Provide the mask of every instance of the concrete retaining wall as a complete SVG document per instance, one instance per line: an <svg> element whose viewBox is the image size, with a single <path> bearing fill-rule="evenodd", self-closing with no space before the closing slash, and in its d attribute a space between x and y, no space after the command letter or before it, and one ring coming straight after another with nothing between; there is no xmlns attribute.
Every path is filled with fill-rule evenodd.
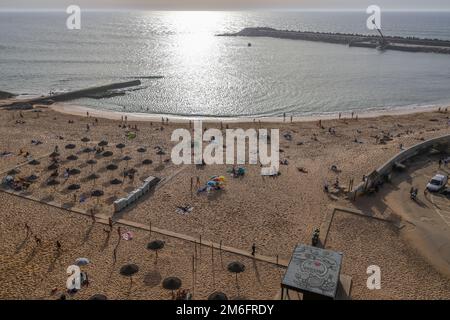
<svg viewBox="0 0 450 320"><path fill-rule="evenodd" d="M393 157L380 167L376 169L376 173L381 177L385 177L389 175L392 171L396 163L401 163L419 154L423 153L431 148L439 148L439 146L445 146L450 147L450 134L448 134L443 136L430 139L419 143L407 149L402 151ZM367 189L371 187L377 181L369 181L366 186L366 182L362 182L357 186L349 194L350 198L352 198L358 195L363 193Z"/></svg>

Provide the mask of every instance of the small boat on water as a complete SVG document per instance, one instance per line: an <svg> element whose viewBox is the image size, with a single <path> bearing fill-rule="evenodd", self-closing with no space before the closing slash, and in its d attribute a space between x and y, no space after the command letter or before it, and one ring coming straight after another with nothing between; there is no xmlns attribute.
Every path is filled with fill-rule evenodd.
<svg viewBox="0 0 450 320"><path fill-rule="evenodd" d="M248 43L248 47L251 47L252 46L251 43Z"/></svg>

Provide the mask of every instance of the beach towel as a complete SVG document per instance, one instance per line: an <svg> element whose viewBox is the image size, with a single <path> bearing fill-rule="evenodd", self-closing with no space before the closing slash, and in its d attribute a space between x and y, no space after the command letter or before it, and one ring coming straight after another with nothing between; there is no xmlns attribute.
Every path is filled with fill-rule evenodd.
<svg viewBox="0 0 450 320"><path fill-rule="evenodd" d="M75 260L75 264L78 266L84 266L89 264L90 263L89 259L85 258L78 258Z"/></svg>
<svg viewBox="0 0 450 320"><path fill-rule="evenodd" d="M180 214L187 215L192 212L193 208L194 207L187 205L189 206L178 206L176 210L176 212Z"/></svg>
<svg viewBox="0 0 450 320"><path fill-rule="evenodd" d="M134 237L132 232L130 231L128 231L124 233L123 232L121 236L123 240L124 240L128 241L133 239L133 237Z"/></svg>

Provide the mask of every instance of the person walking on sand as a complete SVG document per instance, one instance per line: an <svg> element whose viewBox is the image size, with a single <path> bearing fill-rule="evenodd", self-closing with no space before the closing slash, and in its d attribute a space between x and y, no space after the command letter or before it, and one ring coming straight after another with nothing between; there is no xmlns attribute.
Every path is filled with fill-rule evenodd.
<svg viewBox="0 0 450 320"><path fill-rule="evenodd" d="M59 240L57 240L56 243L56 247L58 252L61 251L62 246Z"/></svg>
<svg viewBox="0 0 450 320"><path fill-rule="evenodd" d="M36 245L40 246L41 244L41 239L37 236L35 234L34 239L35 239Z"/></svg>
<svg viewBox="0 0 450 320"><path fill-rule="evenodd" d="M290 123L293 123L293 116L291 114L290 119Z"/></svg>
<svg viewBox="0 0 450 320"><path fill-rule="evenodd" d="M283 113L283 122L285 122L286 118L286 113Z"/></svg>
<svg viewBox="0 0 450 320"><path fill-rule="evenodd" d="M29 225L26 223L25 222L26 235L27 239L30 233L31 233L31 229Z"/></svg>
<svg viewBox="0 0 450 320"><path fill-rule="evenodd" d="M196 178L196 188L199 188L200 186L200 178L198 175Z"/></svg>
<svg viewBox="0 0 450 320"><path fill-rule="evenodd" d="M252 245L252 253L251 251L252 256L255 256L256 250L256 246L254 242Z"/></svg>
<svg viewBox="0 0 450 320"><path fill-rule="evenodd" d="M108 222L110 229L111 231L113 228L113 221L111 217L110 219L109 217Z"/></svg>
<svg viewBox="0 0 450 320"><path fill-rule="evenodd" d="M94 224L96 221L96 219L95 214L93 209L91 208L90 210L91 218Z"/></svg>
<svg viewBox="0 0 450 320"><path fill-rule="evenodd" d="M439 159L438 166L438 168L441 168L443 160L442 162L442 159Z"/></svg>

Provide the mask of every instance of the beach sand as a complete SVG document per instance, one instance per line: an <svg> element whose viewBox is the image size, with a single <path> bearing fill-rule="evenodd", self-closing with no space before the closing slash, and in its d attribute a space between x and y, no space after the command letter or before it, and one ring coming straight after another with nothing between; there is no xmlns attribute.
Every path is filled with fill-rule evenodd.
<svg viewBox="0 0 450 320"><path fill-rule="evenodd" d="M450 133L448 122L450 113L430 112L351 119L323 119L321 129L316 121L302 121L290 123L263 121L261 128L280 128L280 158L289 160L289 164L280 166L280 176L276 178L261 178L259 165L245 165L247 172L242 179L233 179L227 172L231 165L211 165L200 169L193 165L176 166L168 162L161 163L153 147L161 145L167 152L162 161L170 157L172 131L176 128L189 128L186 122L161 125L160 121L129 121L130 125L138 127L137 137L131 141L127 140L118 120L99 118L96 125L93 117L65 114L44 107L41 112L23 111L21 117L18 111L0 111L0 152L9 151L14 155L0 158L0 171L8 170L25 160L18 150L30 152L35 158L51 153L56 145L67 155L64 145L72 142L82 148L81 137L88 136L94 143L106 138L112 146L122 141L128 145L123 154L134 152L143 145L149 150L146 156L153 160L153 165L144 168L138 167L138 179L130 186L125 186L118 192L125 194L126 187L135 187L147 174L165 178L157 190L133 207L113 216L111 206L102 199L99 212L106 217L120 218L211 241L248 251L255 242L258 254L288 260L295 244L310 243L313 230L321 225L326 215L334 206L355 207L340 194L335 200L322 191L324 182L334 183L337 175L342 186L347 186L351 178L356 186L367 175L401 150L398 145L411 146L425 139ZM95 293L103 293L114 299L170 299L170 293L161 288L158 278L175 275L182 279L184 288L192 290L192 267L193 243L131 228L136 233L132 241L120 241L116 264L111 257L118 237L116 229L107 242L103 224L93 224L88 217L7 194L2 192L0 198L2 205L0 257L1 299L28 298L56 299L57 294L50 294L53 288L64 291L67 267L78 257L88 257L93 263L85 268L89 275L91 284L74 295L73 299L84 299ZM450 278L436 271L430 260L423 259L409 239L389 224L375 222L368 218L358 218L339 215L333 221L326 247L344 253L343 273L353 278L352 299L399 299L450 298ZM283 268L237 255L223 252L223 267L216 251L213 269L210 248L204 247L198 267L194 298L203 299L216 290L225 292L229 297L242 296L251 299L272 299L278 292ZM225 190L210 195L190 193L190 181L199 178L203 186L211 175L224 175L227 179ZM381 290L368 290L366 286L366 267L378 263L386 273ZM62 193L65 186L57 186L56 190L32 185L31 193L37 198L52 195L62 203L70 200L70 195ZM226 263L236 260L243 262L247 268L239 277L240 293L237 289L234 276L226 271ZM133 279L133 286L129 289L130 280L119 275L119 268L126 263L136 263L141 269ZM145 248L147 242L157 238L168 242L159 255L157 268L154 264L154 254ZM42 245L37 247L32 237L26 240L24 222L42 239ZM229 122L229 128L259 128L260 124L250 121L244 123ZM375 136L390 133L394 140L377 145ZM176 212L177 206L193 206L191 214L183 215ZM118 191L105 186L105 200ZM55 243L58 239L62 244L62 253L56 257ZM148 273L156 285L145 285L144 278ZM220 123L209 122L203 127L220 129ZM133 153L132 166L141 161L140 155ZM86 191L93 187L75 177ZM80 207L88 210L94 204L92 199ZM25 166L22 175L39 169ZM294 139L288 141L282 135L289 131ZM337 174L329 168L334 164L341 172ZM34 147L30 140L38 140L43 143ZM329 134L329 127L335 128L336 134ZM298 171L297 167L304 167L308 173ZM87 123L91 129L86 132Z"/></svg>

